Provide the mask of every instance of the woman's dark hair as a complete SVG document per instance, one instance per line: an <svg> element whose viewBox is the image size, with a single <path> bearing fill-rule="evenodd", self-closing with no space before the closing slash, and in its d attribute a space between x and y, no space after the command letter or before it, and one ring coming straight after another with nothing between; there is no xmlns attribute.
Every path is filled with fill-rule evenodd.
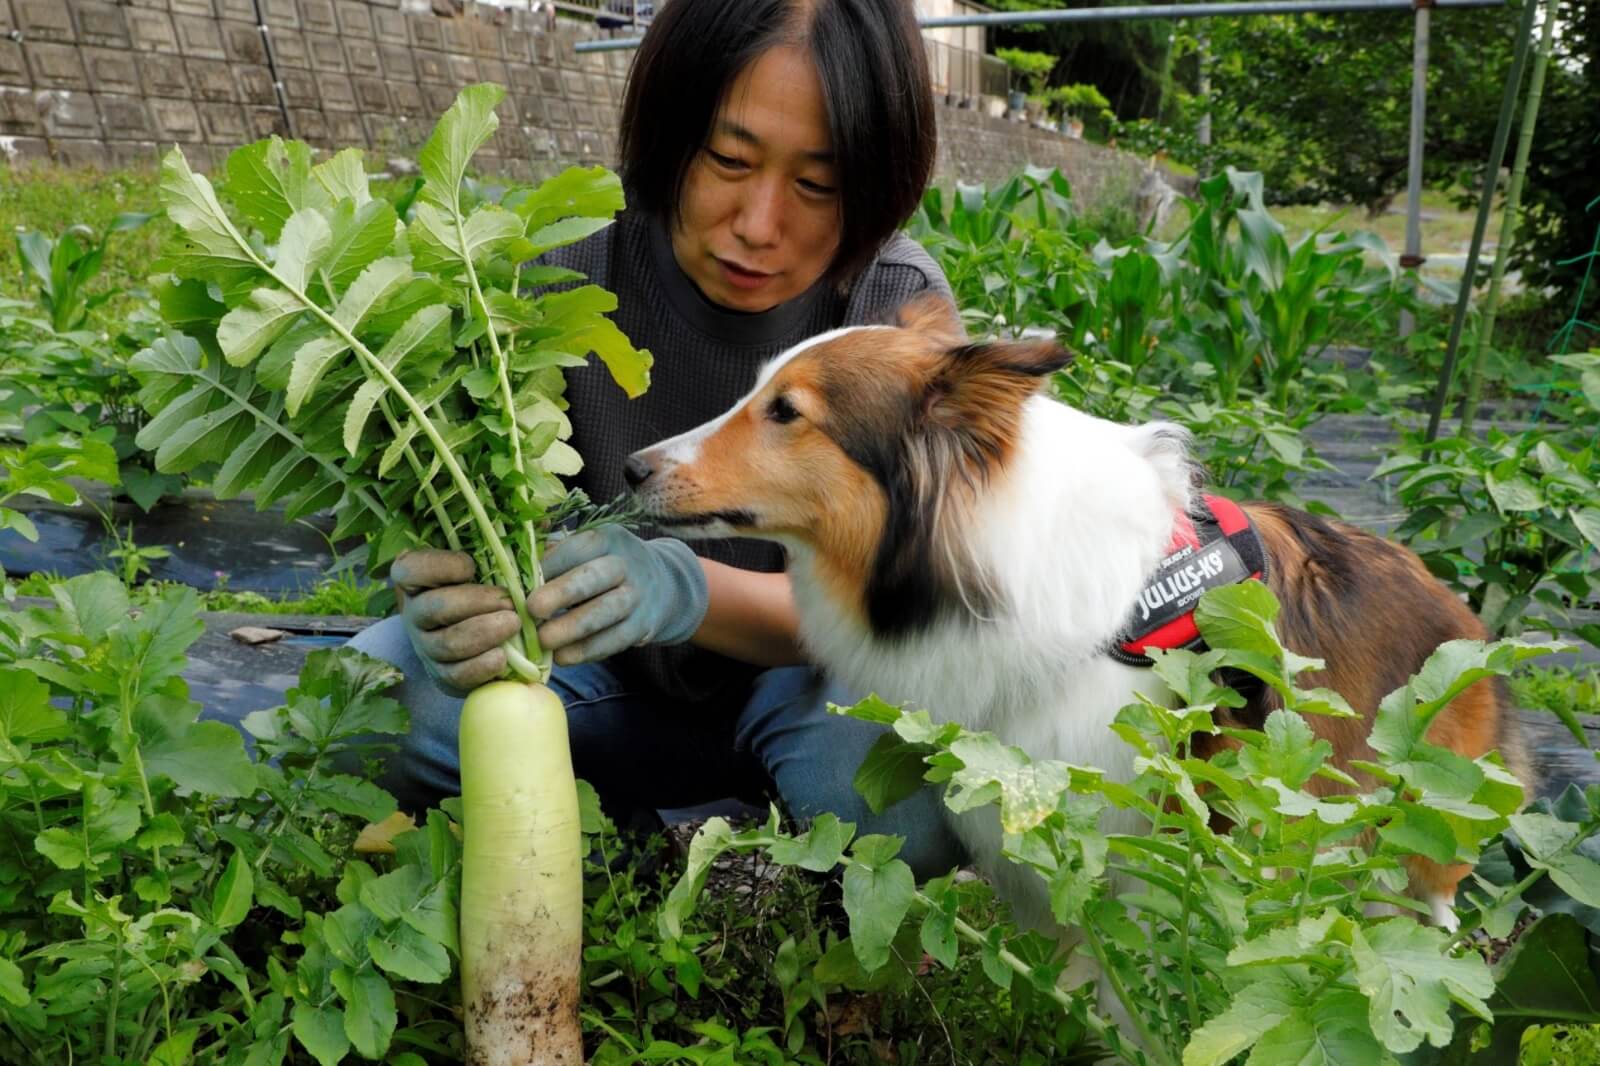
<svg viewBox="0 0 1600 1066"><path fill-rule="evenodd" d="M620 127L621 171L633 204L674 218L690 164L706 144L722 97L742 70L772 47L791 43L808 51L819 73L830 126L841 207L841 240L828 274L837 283L852 281L917 206L931 174L937 146L937 130L925 53L911 0L667 0L646 33L628 79Z"/></svg>

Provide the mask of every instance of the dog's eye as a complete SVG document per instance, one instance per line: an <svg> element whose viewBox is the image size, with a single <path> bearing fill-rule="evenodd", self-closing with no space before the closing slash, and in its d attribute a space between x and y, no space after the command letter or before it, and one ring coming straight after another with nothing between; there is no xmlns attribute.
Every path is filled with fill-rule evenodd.
<svg viewBox="0 0 1600 1066"><path fill-rule="evenodd" d="M767 409L767 417L774 422L781 424L788 424L799 418L799 412L785 394L779 394L771 400Z"/></svg>

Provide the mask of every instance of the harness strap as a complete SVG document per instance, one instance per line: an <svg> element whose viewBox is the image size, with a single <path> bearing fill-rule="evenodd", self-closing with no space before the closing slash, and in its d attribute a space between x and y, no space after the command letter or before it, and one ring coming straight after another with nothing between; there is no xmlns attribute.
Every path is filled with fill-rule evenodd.
<svg viewBox="0 0 1600 1066"><path fill-rule="evenodd" d="M1269 566L1265 548L1244 510L1223 496L1205 495L1198 502L1193 513L1177 514L1170 549L1146 583L1124 629L1108 650L1113 658L1130 666L1149 667L1153 661L1144 653L1149 648L1202 650L1206 648L1194 620L1194 608L1204 591L1246 580L1264 580Z"/></svg>

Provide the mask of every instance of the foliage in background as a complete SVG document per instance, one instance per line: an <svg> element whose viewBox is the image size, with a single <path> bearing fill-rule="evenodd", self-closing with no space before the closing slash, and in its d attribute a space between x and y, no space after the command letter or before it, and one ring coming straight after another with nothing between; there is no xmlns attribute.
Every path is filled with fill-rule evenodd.
<svg viewBox="0 0 1600 1066"><path fill-rule="evenodd" d="M1210 20L1212 147L1208 155L1187 161L1218 167L1227 164L1263 171L1269 196L1276 201L1355 203L1378 212L1406 187L1413 24L1410 14L1385 12ZM1431 24L1425 145L1426 185L1439 188L1462 181L1474 188L1489 146L1510 61L1518 4L1500 8L1435 12ZM1191 127L1205 105L1195 100L1183 119Z"/></svg>
<svg viewBox="0 0 1600 1066"><path fill-rule="evenodd" d="M146 418L135 400L137 386L126 365L131 356L156 334L156 321L148 307L127 303L125 317L96 329L103 308L123 292L100 277L108 249L121 241L112 237L141 228L151 217L140 212L117 215L99 237L82 224L70 226L56 238L32 229L18 231L15 242L28 301L0 297L0 416L24 442L42 442L64 432L109 443L116 455L120 475L111 484L147 511L163 496L182 490L183 478L157 474L134 441Z"/></svg>
<svg viewBox="0 0 1600 1066"><path fill-rule="evenodd" d="M1122 421L1164 416L1194 429L1220 486L1232 494L1265 496L1300 505L1290 479L1324 467L1302 438L1304 429L1329 411L1359 409L1361 400L1340 368L1318 361L1327 347L1390 326L1409 301L1391 258L1367 235L1310 234L1292 244L1263 204L1260 176L1229 171L1201 183L1188 226L1171 243L1145 238L1112 245L1076 214L1068 183L1059 173L1032 170L991 189L960 184L948 199L942 190L930 190L909 229L939 261L974 332L1050 331L1080 355L1056 380L1063 399L1093 413Z"/></svg>
<svg viewBox="0 0 1600 1066"><path fill-rule="evenodd" d="M1554 429L1533 424L1513 433L1492 427L1483 438L1447 437L1427 446L1414 434L1373 475L1393 475L1408 516L1395 534L1420 554L1432 572L1463 593L1493 632L1514 634L1528 627L1573 632L1600 648L1600 625L1574 620L1573 609L1600 605L1600 570L1593 561L1600 546L1600 452L1592 428L1600 417L1600 352L1555 358L1566 374L1553 393L1562 396Z"/></svg>

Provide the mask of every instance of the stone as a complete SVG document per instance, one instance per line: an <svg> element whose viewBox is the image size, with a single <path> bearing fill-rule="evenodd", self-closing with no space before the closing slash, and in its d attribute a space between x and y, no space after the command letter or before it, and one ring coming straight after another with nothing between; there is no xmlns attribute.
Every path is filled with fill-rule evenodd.
<svg viewBox="0 0 1600 1066"><path fill-rule="evenodd" d="M289 635L287 631L263 626L242 626L229 631L228 636L235 641L250 646L275 642Z"/></svg>
<svg viewBox="0 0 1600 1066"><path fill-rule="evenodd" d="M126 20L134 50L141 55L152 53L177 54L179 49L176 33L171 16L165 12L140 9L131 9L126 12Z"/></svg>
<svg viewBox="0 0 1600 1066"><path fill-rule="evenodd" d="M436 20L443 42L443 50L456 55L473 55L475 48L471 28L465 19L455 18Z"/></svg>
<svg viewBox="0 0 1600 1066"><path fill-rule="evenodd" d="M386 87L382 79L371 77L356 77L352 79L355 91L355 98L360 109L369 115L387 115L391 109Z"/></svg>
<svg viewBox="0 0 1600 1066"><path fill-rule="evenodd" d="M26 61L20 45L8 39L0 39L0 85L9 84L21 86L26 85L29 80Z"/></svg>
<svg viewBox="0 0 1600 1066"><path fill-rule="evenodd" d="M413 46L443 51L444 47L443 35L440 24L440 20L429 14L407 15L407 25L409 29Z"/></svg>
<svg viewBox="0 0 1600 1066"><path fill-rule="evenodd" d="M136 94L142 91L138 67L134 55L129 51L122 49L95 47L82 47L80 53L89 78L90 86L94 91L104 93Z"/></svg>
<svg viewBox="0 0 1600 1066"><path fill-rule="evenodd" d="M450 54L447 59L450 70L452 84L459 88L479 82L481 78L476 60L470 56L455 54Z"/></svg>
<svg viewBox="0 0 1600 1066"><path fill-rule="evenodd" d="M456 90L448 84L438 84L424 83L420 87L424 95L426 115L435 116L442 114L453 103L456 96Z"/></svg>
<svg viewBox="0 0 1600 1066"><path fill-rule="evenodd" d="M444 53L419 49L412 53L416 63L417 79L422 82L427 82L448 84L451 79L448 58Z"/></svg>
<svg viewBox="0 0 1600 1066"><path fill-rule="evenodd" d="M129 168L152 164L159 160L160 148L154 140L127 141L107 140L106 147L108 162L115 168Z"/></svg>
<svg viewBox="0 0 1600 1066"><path fill-rule="evenodd" d="M239 90L238 98L250 105L276 107L277 97L270 70L266 66L240 65L233 68L234 77Z"/></svg>
<svg viewBox="0 0 1600 1066"><path fill-rule="evenodd" d="M32 73L32 81L35 89L89 89L89 82L77 47L69 44L28 43L24 48Z"/></svg>
<svg viewBox="0 0 1600 1066"><path fill-rule="evenodd" d="M42 134L45 129L34 92L24 87L0 87L0 134L10 138L20 135Z"/></svg>
<svg viewBox="0 0 1600 1066"><path fill-rule="evenodd" d="M327 144L327 125L322 111L305 108L292 108L290 112L293 128L294 136L314 144Z"/></svg>
<svg viewBox="0 0 1600 1066"><path fill-rule="evenodd" d="M38 41L73 42L76 38L70 5L59 0L16 0L15 9L17 26L29 46Z"/></svg>
<svg viewBox="0 0 1600 1066"><path fill-rule="evenodd" d="M295 0L259 0L264 20L269 26L298 29L302 26Z"/></svg>
<svg viewBox="0 0 1600 1066"><path fill-rule="evenodd" d="M79 41L85 45L103 45L127 48L131 46L131 40L123 10L116 5L99 0L79 0L75 7L79 28Z"/></svg>
<svg viewBox="0 0 1600 1066"><path fill-rule="evenodd" d="M402 116L417 119L431 117L424 101L421 89L414 80L388 82L388 93L393 109Z"/></svg>
<svg viewBox="0 0 1600 1066"><path fill-rule="evenodd" d="M217 14L219 18L232 21L242 21L255 24L257 18L254 0L216 0Z"/></svg>
<svg viewBox="0 0 1600 1066"><path fill-rule="evenodd" d="M84 92L52 91L41 91L36 94L36 105L44 123L45 131L50 138L77 138L98 137L101 132L100 120L91 94Z"/></svg>
<svg viewBox="0 0 1600 1066"><path fill-rule="evenodd" d="M376 44L369 40L357 40L345 39L344 45L349 71L354 75L379 76L383 70Z"/></svg>
<svg viewBox="0 0 1600 1066"><path fill-rule="evenodd" d="M225 51L230 62L237 64L267 64L266 46L259 28L251 24L230 24L225 25L222 31Z"/></svg>
<svg viewBox="0 0 1600 1066"><path fill-rule="evenodd" d="M260 140L275 135L288 138L289 132L283 114L277 107L247 106L245 110L252 140Z"/></svg>
<svg viewBox="0 0 1600 1066"><path fill-rule="evenodd" d="M501 60L496 58L486 58L478 60L479 80L495 83L505 87L509 82L509 77L505 63Z"/></svg>
<svg viewBox="0 0 1600 1066"><path fill-rule="evenodd" d="M407 26L407 17L400 12L374 8L371 13L375 38L381 43L408 46L410 42Z"/></svg>
<svg viewBox="0 0 1600 1066"><path fill-rule="evenodd" d="M41 137L19 136L0 136L0 154L14 167L48 160L50 156L48 143Z"/></svg>
<svg viewBox="0 0 1600 1066"><path fill-rule="evenodd" d="M94 100L99 110L102 129L108 140L136 140L150 138L153 129L145 100L138 96L106 93L97 95Z"/></svg>
<svg viewBox="0 0 1600 1066"><path fill-rule="evenodd" d="M411 50L407 47L383 43L379 48L379 57L382 74L393 82L399 80L416 81L417 77L416 67Z"/></svg>
<svg viewBox="0 0 1600 1066"><path fill-rule="evenodd" d="M320 95L317 78L309 71L285 69L281 71L281 78L286 98L291 108L321 108Z"/></svg>
<svg viewBox="0 0 1600 1066"><path fill-rule="evenodd" d="M317 83L319 88L322 107L324 111L353 111L358 109L358 103L351 80L348 76L335 74L322 74L317 76Z"/></svg>
<svg viewBox="0 0 1600 1066"><path fill-rule="evenodd" d="M236 102L238 98L234 75L228 63L222 61L199 59L191 59L186 62L191 90L196 99L206 101Z"/></svg>
<svg viewBox="0 0 1600 1066"><path fill-rule="evenodd" d="M199 103L203 127L209 141L231 149L247 142L249 130L242 108L236 103Z"/></svg>
<svg viewBox="0 0 1600 1066"><path fill-rule="evenodd" d="M171 10L176 15L193 16L208 19L215 17L216 13L212 0L169 0Z"/></svg>
<svg viewBox="0 0 1600 1066"><path fill-rule="evenodd" d="M536 69L531 63L508 61L506 65L509 79L508 86L511 90L522 91L532 91L538 89L538 74Z"/></svg>
<svg viewBox="0 0 1600 1066"><path fill-rule="evenodd" d="M311 64L309 51L303 34L299 31L269 27L269 32L266 39L271 50L272 59L280 70L286 68L309 69Z"/></svg>
<svg viewBox="0 0 1600 1066"><path fill-rule="evenodd" d="M175 56L155 55L144 55L139 57L139 72L146 97L186 97L189 91L185 63Z"/></svg>
<svg viewBox="0 0 1600 1066"><path fill-rule="evenodd" d="M108 158L105 143L97 138L90 139L64 138L50 140L51 155L60 163L69 167L90 168L104 167Z"/></svg>
<svg viewBox="0 0 1600 1066"><path fill-rule="evenodd" d="M355 112L328 111L323 113L327 124L327 138L330 145L338 148L367 146L365 131L359 113Z"/></svg>
<svg viewBox="0 0 1600 1066"><path fill-rule="evenodd" d="M299 0L301 23L304 30L337 35L339 28L331 0Z"/></svg>
<svg viewBox="0 0 1600 1066"><path fill-rule="evenodd" d="M348 69L341 43L338 37L307 32L305 36L312 69L319 71L334 72L344 72Z"/></svg>
<svg viewBox="0 0 1600 1066"><path fill-rule="evenodd" d="M569 104L564 100L557 98L546 97L546 124L556 130L569 130L572 125L572 112Z"/></svg>
<svg viewBox="0 0 1600 1066"><path fill-rule="evenodd" d="M336 16L340 35L348 40L353 37L366 38L370 39L375 35L369 7L365 0L336 0Z"/></svg>
<svg viewBox="0 0 1600 1066"><path fill-rule="evenodd" d="M157 99L149 101L150 112L159 139L165 142L198 142L203 133L198 109L192 101L185 99Z"/></svg>

